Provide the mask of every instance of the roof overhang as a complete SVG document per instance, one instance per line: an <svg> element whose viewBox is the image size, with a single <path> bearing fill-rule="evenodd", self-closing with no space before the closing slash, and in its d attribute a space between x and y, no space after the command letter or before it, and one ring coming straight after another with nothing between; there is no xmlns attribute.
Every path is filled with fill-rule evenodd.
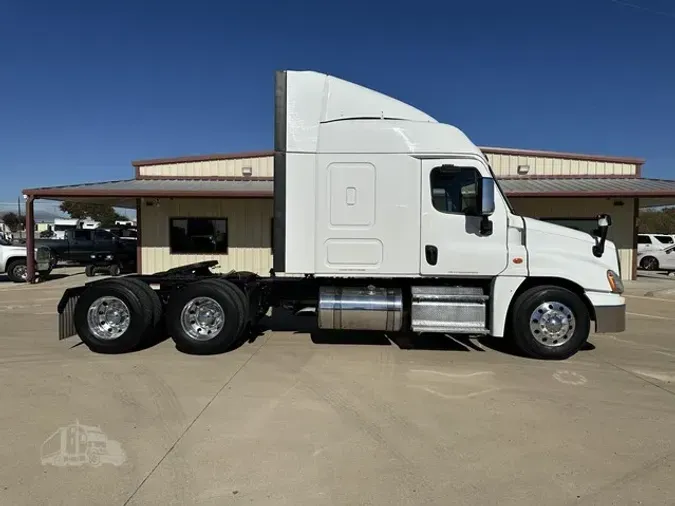
<svg viewBox="0 0 675 506"><path fill-rule="evenodd" d="M671 204L675 203L675 181L633 177L618 177L552 177L546 178L538 177L506 178L500 179L500 186L509 197L520 198L618 198L638 198L656 202L655 205Z"/></svg>
<svg viewBox="0 0 675 506"><path fill-rule="evenodd" d="M134 179L75 185L27 189L23 191L25 196L42 199L86 201L100 203L108 203L114 206L132 208L136 206L136 200L142 198L271 198L273 194L273 180L197 179L184 179Z"/></svg>
<svg viewBox="0 0 675 506"><path fill-rule="evenodd" d="M272 178L252 179L212 178L151 178L147 179L135 179L76 185L27 189L22 192L27 196L40 199L85 201L110 204L114 206L133 208L139 198L273 198L273 182ZM500 186L510 198L641 198L640 207L645 207L675 204L675 181L632 177L566 177L544 178L523 177L500 179Z"/></svg>

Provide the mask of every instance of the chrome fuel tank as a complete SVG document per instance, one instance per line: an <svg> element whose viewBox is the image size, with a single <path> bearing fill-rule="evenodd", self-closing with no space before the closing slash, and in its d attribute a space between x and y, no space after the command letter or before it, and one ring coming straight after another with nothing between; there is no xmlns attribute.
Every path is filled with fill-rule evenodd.
<svg viewBox="0 0 675 506"><path fill-rule="evenodd" d="M324 329L365 330L396 331L402 330L403 310L402 293L400 289L392 288L378 288L373 286L363 287L346 287L324 286L319 289L318 318L318 327Z"/></svg>

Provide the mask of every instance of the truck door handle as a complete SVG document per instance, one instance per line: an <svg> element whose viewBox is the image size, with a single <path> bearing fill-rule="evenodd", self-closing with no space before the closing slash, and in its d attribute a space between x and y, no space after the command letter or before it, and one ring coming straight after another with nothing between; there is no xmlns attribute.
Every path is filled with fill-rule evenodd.
<svg viewBox="0 0 675 506"><path fill-rule="evenodd" d="M438 250L436 246L430 245L426 245L425 248L425 252L426 260L429 265L436 265L438 258Z"/></svg>

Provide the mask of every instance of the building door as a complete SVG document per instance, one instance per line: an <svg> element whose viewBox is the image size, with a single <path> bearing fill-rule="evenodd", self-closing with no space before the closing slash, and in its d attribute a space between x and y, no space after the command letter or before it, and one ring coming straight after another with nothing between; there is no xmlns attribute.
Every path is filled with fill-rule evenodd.
<svg viewBox="0 0 675 506"><path fill-rule="evenodd" d="M420 274L431 276L494 276L505 270L507 263L507 218L505 209L498 197L494 214L488 218L492 223L492 234L486 235L481 233L481 217L470 214L475 213L478 201L477 189L481 174L479 170L481 162L477 160L451 159L442 160L422 160L421 181L421 239Z"/></svg>

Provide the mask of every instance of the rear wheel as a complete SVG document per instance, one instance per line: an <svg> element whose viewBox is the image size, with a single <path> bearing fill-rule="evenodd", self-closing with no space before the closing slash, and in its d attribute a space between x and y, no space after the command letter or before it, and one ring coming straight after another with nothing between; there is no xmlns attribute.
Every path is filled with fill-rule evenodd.
<svg viewBox="0 0 675 506"><path fill-rule="evenodd" d="M120 266L116 264L114 264L109 267L109 274L112 276L119 276L121 271Z"/></svg>
<svg viewBox="0 0 675 506"><path fill-rule="evenodd" d="M146 283L136 278L122 277L123 278L104 280L100 284L121 284L126 286L136 294L139 298L144 307L150 307L152 311L152 318L150 327L141 340L145 341L152 338L162 331L163 327L163 305L157 293Z"/></svg>
<svg viewBox="0 0 675 506"><path fill-rule="evenodd" d="M74 321L77 333L85 344L94 352L103 353L123 353L135 349L151 328L153 321L153 308L148 304L144 304L142 298L126 284L114 282L103 283L90 285L79 298L75 308Z"/></svg>
<svg viewBox="0 0 675 506"><path fill-rule="evenodd" d="M578 295L566 289L554 286L539 286L525 291L516 300L513 307L512 330L514 342L521 352L533 358L558 360L565 359L575 354L587 341L590 331L590 317L587 307Z"/></svg>
<svg viewBox="0 0 675 506"><path fill-rule="evenodd" d="M640 262L640 267L645 270L650 271L654 271L659 269L659 263L657 259L652 256L647 256L642 258Z"/></svg>
<svg viewBox="0 0 675 506"><path fill-rule="evenodd" d="M52 271L51 267L50 269L45 270L41 271L38 271L38 273L40 281L43 281L47 279L50 275Z"/></svg>
<svg viewBox="0 0 675 506"><path fill-rule="evenodd" d="M93 265L87 265L85 268L85 275L88 277L93 277L95 274L95 266Z"/></svg>
<svg viewBox="0 0 675 506"><path fill-rule="evenodd" d="M241 291L234 285L224 280L205 280L190 284L172 295L167 306L167 329L179 349L184 352L198 354L212 354L226 351L237 343L243 332L246 321L246 309L237 291Z"/></svg>

